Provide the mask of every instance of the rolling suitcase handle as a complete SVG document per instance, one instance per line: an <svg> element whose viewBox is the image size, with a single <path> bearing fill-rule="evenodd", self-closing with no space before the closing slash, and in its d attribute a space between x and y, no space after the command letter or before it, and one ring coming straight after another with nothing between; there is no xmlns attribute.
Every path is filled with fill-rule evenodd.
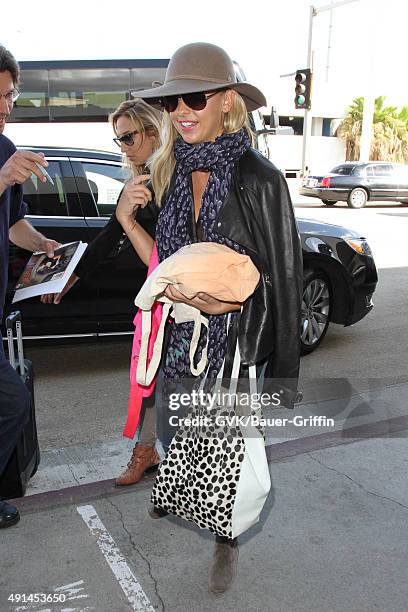
<svg viewBox="0 0 408 612"><path fill-rule="evenodd" d="M8 343L10 364L20 376L29 396L27 404L27 410L21 431L17 438L15 446L5 469L0 476L0 500L24 496L28 482L37 470L40 460L40 452L37 431L35 412L34 383L34 376L32 362L28 360L24 360L21 321L22 317L20 311L16 311L7 316L5 322ZM16 356L13 336L14 326L17 338L18 356Z"/></svg>
<svg viewBox="0 0 408 612"><path fill-rule="evenodd" d="M22 338L21 315L21 311L15 311L8 315L5 322L6 326L7 334L9 357L10 363L14 369L17 369L14 346L13 329L14 323L16 328L17 346L20 375L23 376L25 372L23 343Z"/></svg>

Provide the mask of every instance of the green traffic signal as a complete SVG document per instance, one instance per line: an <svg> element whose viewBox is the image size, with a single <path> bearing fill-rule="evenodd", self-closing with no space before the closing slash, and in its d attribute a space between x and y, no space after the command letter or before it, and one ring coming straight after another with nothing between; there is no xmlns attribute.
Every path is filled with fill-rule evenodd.
<svg viewBox="0 0 408 612"><path fill-rule="evenodd" d="M296 84L295 89L295 108L300 109L311 109L311 85L312 77L311 70L307 68L308 69L301 69L296 72L295 80Z"/></svg>

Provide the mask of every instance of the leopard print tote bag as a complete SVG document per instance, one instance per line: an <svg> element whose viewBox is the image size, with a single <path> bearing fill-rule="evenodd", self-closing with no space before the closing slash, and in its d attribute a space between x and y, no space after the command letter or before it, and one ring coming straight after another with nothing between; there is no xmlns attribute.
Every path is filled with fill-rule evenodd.
<svg viewBox="0 0 408 612"><path fill-rule="evenodd" d="M237 386L240 369L240 353L237 339L230 383L227 394L222 386L223 365L211 394L212 402L201 384L198 400L189 409L170 445L168 452L160 465L153 489L151 501L157 507L194 523L199 527L229 538L234 538L257 522L271 486L263 433L259 424L262 411L252 409L247 400L242 407L242 394L237 394ZM257 390L256 365L249 368L249 397Z"/></svg>

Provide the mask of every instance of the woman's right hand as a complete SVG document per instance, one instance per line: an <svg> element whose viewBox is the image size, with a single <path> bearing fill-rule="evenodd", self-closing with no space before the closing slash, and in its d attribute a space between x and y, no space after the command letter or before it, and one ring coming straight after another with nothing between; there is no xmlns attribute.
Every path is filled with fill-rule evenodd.
<svg viewBox="0 0 408 612"><path fill-rule="evenodd" d="M130 220L134 225L134 219L135 211L140 207L144 208L152 199L152 192L142 183L150 179L150 175L140 175L128 181L123 190L116 208L116 218L122 226L126 225Z"/></svg>
<svg viewBox="0 0 408 612"><path fill-rule="evenodd" d="M80 278L74 273L72 273L66 284L63 289L60 293L56 293L44 294L40 297L42 303L55 304L59 304L62 298L72 287Z"/></svg>

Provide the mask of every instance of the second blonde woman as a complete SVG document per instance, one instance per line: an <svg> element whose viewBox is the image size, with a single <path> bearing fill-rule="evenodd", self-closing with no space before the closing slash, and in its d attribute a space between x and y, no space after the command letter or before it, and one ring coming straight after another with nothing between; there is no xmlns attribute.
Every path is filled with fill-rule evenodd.
<svg viewBox="0 0 408 612"><path fill-rule="evenodd" d="M123 154L124 164L131 172L132 177L127 181L119 196L116 208L109 221L88 247L83 257L61 293L44 295L41 299L45 303L58 304L66 293L81 279L83 280L91 276L97 266L115 246L124 240L130 241L143 263L147 266L150 259L158 210L152 201L151 192L144 186L149 177L148 160L160 144L160 131L161 113L139 98L123 102L109 117L115 133L114 140ZM145 471L157 467L160 459L155 449L156 438L154 400L154 396L143 401L141 424L138 440L126 469L115 481L118 486L134 484L141 479Z"/></svg>

